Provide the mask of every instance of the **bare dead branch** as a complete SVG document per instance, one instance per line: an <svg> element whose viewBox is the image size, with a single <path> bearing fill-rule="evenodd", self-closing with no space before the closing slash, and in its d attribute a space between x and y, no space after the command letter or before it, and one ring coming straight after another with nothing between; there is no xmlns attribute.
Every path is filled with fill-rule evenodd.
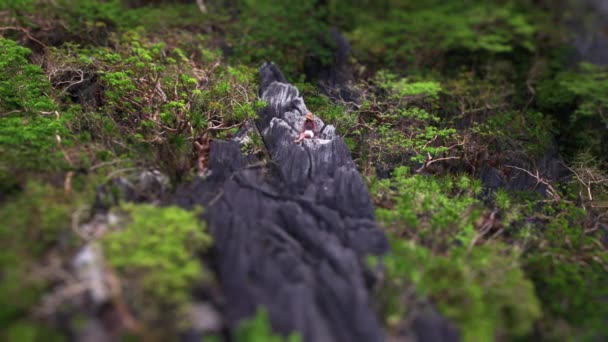
<svg viewBox="0 0 608 342"><path fill-rule="evenodd" d="M426 169L429 165L433 164L436 162L450 160L457 159L461 159L461 157L457 156L453 156L449 157L446 157L434 159L431 159L425 162L420 168L415 171L417 173L419 173Z"/></svg>
<svg viewBox="0 0 608 342"><path fill-rule="evenodd" d="M507 167L519 170L523 172L524 172L537 180L537 184L542 184L546 186L547 187L546 191L548 195L552 197L555 201L557 201L561 200L561 198L558 193L552 185L546 180L541 177L539 172L537 169L535 174L527 170L520 167L509 165L504 165Z"/></svg>
<svg viewBox="0 0 608 342"><path fill-rule="evenodd" d="M28 39L34 42L39 45L45 50L47 49L47 46L39 40L32 36L29 30L25 28L21 27L13 26L7 26L3 27L0 27L0 31L5 31L10 30L23 32Z"/></svg>

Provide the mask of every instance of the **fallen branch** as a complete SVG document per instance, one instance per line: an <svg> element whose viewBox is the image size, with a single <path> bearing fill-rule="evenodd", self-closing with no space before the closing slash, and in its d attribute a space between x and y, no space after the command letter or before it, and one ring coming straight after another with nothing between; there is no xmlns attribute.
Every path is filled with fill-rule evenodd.
<svg viewBox="0 0 608 342"><path fill-rule="evenodd" d="M0 31L12 30L15 31L20 31L24 33L28 39L38 44L45 50L47 49L47 46L39 40L32 36L30 32L26 28L20 27L11 26L8 26L4 27L0 27Z"/></svg>
<svg viewBox="0 0 608 342"><path fill-rule="evenodd" d="M0 117L5 116L7 116L11 114L20 113L24 111L21 110L13 110L8 112L2 113L0 113Z"/></svg>
<svg viewBox="0 0 608 342"><path fill-rule="evenodd" d="M432 158L426 161L420 168L415 171L417 173L419 173L423 171L430 165L434 163L439 161L443 161L456 159L460 159L462 158L457 156L453 156L451 157L445 157L434 159L432 159Z"/></svg>
<svg viewBox="0 0 608 342"><path fill-rule="evenodd" d="M531 176L537 180L537 184L535 185L541 184L545 185L547 187L546 191L549 196L553 197L553 199L557 201L561 200L561 198L557 192L551 184L540 176L540 174L538 170L536 170L536 175L531 172L525 169L516 166L508 165L504 165L507 167L515 169L522 171Z"/></svg>

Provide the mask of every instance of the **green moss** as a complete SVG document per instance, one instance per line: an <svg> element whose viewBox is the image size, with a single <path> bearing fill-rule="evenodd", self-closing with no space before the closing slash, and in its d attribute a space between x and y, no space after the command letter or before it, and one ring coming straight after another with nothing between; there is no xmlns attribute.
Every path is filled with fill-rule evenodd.
<svg viewBox="0 0 608 342"><path fill-rule="evenodd" d="M417 81L406 78L400 78L396 75L386 71L382 70L375 75L375 81L378 82L378 86L391 92L391 96L398 98L404 98L420 95L424 97L429 97L433 99L437 99L439 94L442 90L441 84L435 81L423 80Z"/></svg>
<svg viewBox="0 0 608 342"><path fill-rule="evenodd" d="M30 50L20 46L16 42L9 39L0 38L0 48L3 54L0 63L0 116L0 153L3 157L0 163L0 190L6 191L27 172L46 171L55 171L63 166L63 161L57 147L56 137L60 136L64 144L69 142L69 136L64 125L65 117L55 111L59 109L51 97L51 85L39 66L29 63L28 58Z"/></svg>
<svg viewBox="0 0 608 342"><path fill-rule="evenodd" d="M195 286L211 281L210 277L197 257L211 246L211 239L205 230L204 224L199 220L197 211L188 211L175 207L167 207L161 208L147 204L136 205L130 204L121 206L122 211L129 215L129 222L125 228L105 235L102 240L108 261L116 270L122 279L128 280L135 292L135 304L145 322L149 324L160 317L166 317L171 324L175 324L179 313L189 301L191 292Z"/></svg>
<svg viewBox="0 0 608 342"><path fill-rule="evenodd" d="M220 64L221 55L215 50L208 50L206 38L192 34L178 45L171 42L157 41L143 27L108 36L109 41L113 43L114 47L81 47L70 44L50 50L52 65L60 65L63 70L82 70L103 89L100 101L91 103L85 101L74 115L72 127L80 133L87 134L95 141L102 141L112 153L137 159L145 163L154 164L176 181L187 175L198 152L193 148L193 141L206 135L212 138L225 137L227 133L235 130L246 121L252 119L263 104L256 99L257 70L242 65L230 66ZM69 80L57 79L56 84L69 83Z"/></svg>
<svg viewBox="0 0 608 342"><path fill-rule="evenodd" d="M438 82L415 77L405 78L386 72L378 72L373 79L373 84L363 84L360 90L362 94L361 102L354 113L347 113L354 127L348 129L346 138L356 139L353 147L362 152L361 159L366 168L373 166L383 169L390 169L399 165L408 165L423 170L432 160L442 158L446 160L458 159L462 147L461 138L451 121L445 119L438 107L442 86Z"/></svg>
<svg viewBox="0 0 608 342"><path fill-rule="evenodd" d="M0 47L3 51L3 58L0 62L0 96L4 99L0 105L0 110L5 112L12 111L16 111L28 113L38 113L42 111L51 111L56 109L56 105L48 95L50 91L50 85L43 73L43 70L37 65L30 64L27 59L30 53L30 50L17 44L16 42L9 39L0 38Z"/></svg>

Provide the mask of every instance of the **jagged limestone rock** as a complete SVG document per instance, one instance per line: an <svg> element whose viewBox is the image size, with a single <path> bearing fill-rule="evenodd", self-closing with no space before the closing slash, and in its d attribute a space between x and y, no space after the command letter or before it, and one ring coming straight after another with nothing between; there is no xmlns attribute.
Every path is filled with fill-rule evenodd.
<svg viewBox="0 0 608 342"><path fill-rule="evenodd" d="M180 187L171 202L188 208L200 204L206 207L205 216L214 239L213 265L217 272L225 300L224 321L233 329L241 319L251 316L260 304L267 309L273 326L279 332L299 331L305 341L382 341L384 337L380 323L372 306L363 262L366 254L380 255L388 250L387 240L374 221L374 212L366 184L357 170L343 141L334 134L335 130L316 117L318 139L294 143L308 110L297 89L288 83L276 66L266 63L261 69L261 97L269 105L260 111L256 122L271 160L264 168L248 167L256 162L251 156L243 156L236 141L213 141L210 150L211 176Z"/></svg>

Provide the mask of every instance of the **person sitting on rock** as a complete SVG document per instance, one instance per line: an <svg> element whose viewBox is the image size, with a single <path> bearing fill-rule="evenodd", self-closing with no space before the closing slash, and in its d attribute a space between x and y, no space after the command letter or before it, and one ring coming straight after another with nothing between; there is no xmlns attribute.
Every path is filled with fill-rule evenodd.
<svg viewBox="0 0 608 342"><path fill-rule="evenodd" d="M299 136L299 137L293 142L298 143L304 139L305 138L311 139L314 138L314 131L316 127L314 120L313 115L310 111L306 114L306 118L305 121L303 125L302 131Z"/></svg>

